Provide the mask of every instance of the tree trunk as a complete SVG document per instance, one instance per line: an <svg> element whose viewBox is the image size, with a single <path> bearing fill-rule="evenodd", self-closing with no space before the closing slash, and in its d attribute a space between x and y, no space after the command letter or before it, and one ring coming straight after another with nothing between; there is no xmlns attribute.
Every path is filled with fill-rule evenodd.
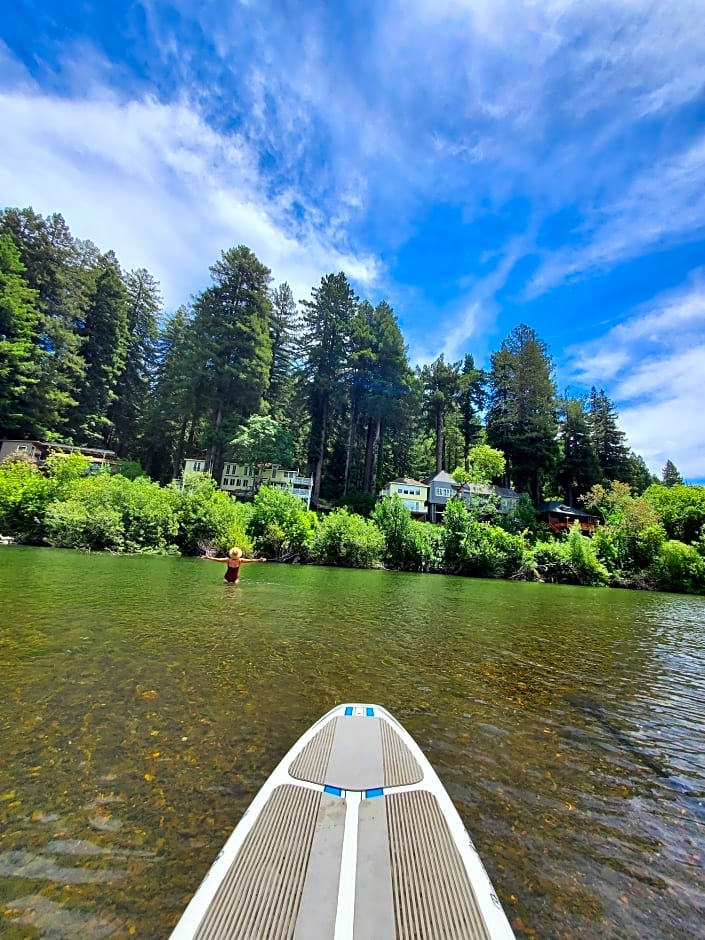
<svg viewBox="0 0 705 940"><path fill-rule="evenodd" d="M209 449L207 460L206 468L215 478L215 471L218 470L218 462L222 463L222 444L219 439L219 433L222 422L222 406L218 404L214 418L214 437Z"/></svg>
<svg viewBox="0 0 705 940"><path fill-rule="evenodd" d="M368 493L373 493L374 482L376 475L377 457L380 433L381 419L378 417L370 417L368 424L366 447L364 479L364 491Z"/></svg>
<svg viewBox="0 0 705 940"><path fill-rule="evenodd" d="M180 428L177 447L172 468L172 478L177 479L180 474L182 464L184 456L184 447L187 422L187 417L185 413Z"/></svg>
<svg viewBox="0 0 705 940"><path fill-rule="evenodd" d="M436 473L443 469L444 432L444 418L442 410L438 409L436 413Z"/></svg>
<svg viewBox="0 0 705 940"><path fill-rule="evenodd" d="M353 398L351 413L345 463L343 486L343 495L347 494L354 437L354 433L357 420L357 401Z"/></svg>
<svg viewBox="0 0 705 940"><path fill-rule="evenodd" d="M329 404L327 395L323 403L321 418L321 425L319 451L317 456L314 475L312 497L319 499L323 464L324 460L327 437L327 428Z"/></svg>

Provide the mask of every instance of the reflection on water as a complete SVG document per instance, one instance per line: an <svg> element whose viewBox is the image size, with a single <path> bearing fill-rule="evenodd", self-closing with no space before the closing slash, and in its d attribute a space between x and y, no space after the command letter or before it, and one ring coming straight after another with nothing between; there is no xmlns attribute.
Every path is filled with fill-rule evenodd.
<svg viewBox="0 0 705 940"><path fill-rule="evenodd" d="M9 937L166 937L239 816L273 767L299 734L334 703L347 700L378 701L402 719L437 769L469 828L519 937L564 938L699 937L705 917L705 688L705 603L699 598L388 573L274 566L248 566L239 585L223 585L217 571L197 560L117 557L11 547L0 550L0 934Z"/></svg>

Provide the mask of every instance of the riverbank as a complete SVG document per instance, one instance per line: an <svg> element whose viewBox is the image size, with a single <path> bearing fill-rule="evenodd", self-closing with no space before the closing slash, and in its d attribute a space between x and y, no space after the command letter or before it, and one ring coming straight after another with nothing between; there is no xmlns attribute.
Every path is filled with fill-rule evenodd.
<svg viewBox="0 0 705 940"><path fill-rule="evenodd" d="M232 500L205 474L192 474L179 486L162 487L142 476L134 480L108 473L86 476L82 459L64 458L42 472L21 460L0 465L0 526L19 543L122 553L199 555L206 549L221 552L236 544L246 553L278 560L352 568L384 567L395 570L570 584L658 590L697 594L705 594L705 487L654 487L637 500L622 483L603 490L601 511L606 522L590 538L582 534L577 524L560 538L527 517L478 518L459 500L448 501L441 525L415 521L398 496L377 503L368 519L343 507L321 516L307 509L301 501L286 491L264 486L249 504Z"/></svg>

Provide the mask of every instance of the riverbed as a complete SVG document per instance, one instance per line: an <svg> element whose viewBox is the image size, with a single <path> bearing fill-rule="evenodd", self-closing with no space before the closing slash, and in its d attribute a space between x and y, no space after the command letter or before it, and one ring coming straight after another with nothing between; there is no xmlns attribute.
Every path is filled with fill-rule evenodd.
<svg viewBox="0 0 705 940"><path fill-rule="evenodd" d="M194 559L121 556L8 546L0 548L0 930L5 938L165 938L234 825L284 752L315 719L339 701L376 701L397 716L418 741L449 791L487 867L518 938L702 938L705 901L705 599L675 595L387 572L275 565L246 565L239 585L225 585L220 567Z"/></svg>

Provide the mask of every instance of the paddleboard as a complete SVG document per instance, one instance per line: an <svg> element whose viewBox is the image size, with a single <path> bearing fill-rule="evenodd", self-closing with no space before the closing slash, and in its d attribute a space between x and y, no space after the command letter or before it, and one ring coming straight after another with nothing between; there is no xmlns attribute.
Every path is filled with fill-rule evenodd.
<svg viewBox="0 0 705 940"><path fill-rule="evenodd" d="M478 854L445 788L416 742L391 714L376 704L343 704L329 711L304 734L282 760L252 802L202 882L171 935L171 940L382 940L514 940L514 934Z"/></svg>

